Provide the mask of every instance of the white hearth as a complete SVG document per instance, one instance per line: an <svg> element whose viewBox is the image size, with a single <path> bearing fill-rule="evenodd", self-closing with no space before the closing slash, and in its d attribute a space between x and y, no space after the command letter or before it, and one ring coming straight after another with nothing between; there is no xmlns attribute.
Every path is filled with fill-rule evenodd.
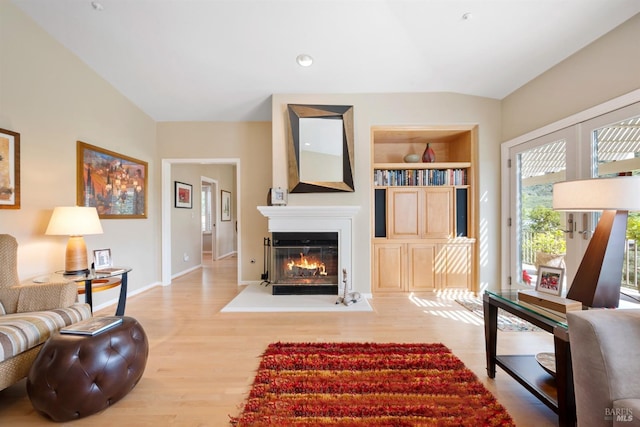
<svg viewBox="0 0 640 427"><path fill-rule="evenodd" d="M340 273L344 269L347 273L347 282L351 290L355 281L355 277L352 267L352 225L353 217L360 211L360 206L257 206L262 215L268 218L268 232L338 232L338 246L339 268ZM342 280L342 274L339 274L340 280ZM342 282L337 285L342 288Z"/></svg>

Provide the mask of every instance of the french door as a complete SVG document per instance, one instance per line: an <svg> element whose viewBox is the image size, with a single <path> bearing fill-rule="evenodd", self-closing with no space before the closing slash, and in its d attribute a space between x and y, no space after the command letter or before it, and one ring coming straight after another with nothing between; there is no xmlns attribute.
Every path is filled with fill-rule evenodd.
<svg viewBox="0 0 640 427"><path fill-rule="evenodd" d="M585 251L599 215L591 213L566 213L552 210L552 183L568 180L603 177L629 174L640 175L640 102L629 106L522 143L509 148L509 273L511 285L515 284L536 286L538 265L548 265L565 269L564 282L565 291L571 283Z"/></svg>

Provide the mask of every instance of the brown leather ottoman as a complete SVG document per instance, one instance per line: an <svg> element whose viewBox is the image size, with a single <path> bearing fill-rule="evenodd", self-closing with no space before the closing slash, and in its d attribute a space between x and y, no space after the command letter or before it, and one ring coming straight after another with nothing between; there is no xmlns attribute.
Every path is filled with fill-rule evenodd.
<svg viewBox="0 0 640 427"><path fill-rule="evenodd" d="M59 422L77 419L102 411L125 396L138 383L145 369L148 353L148 343L146 335L142 327L134 318L124 316L122 323L94 336L75 335L56 333L45 344L31 367L27 380L27 392L34 407L40 414Z"/></svg>

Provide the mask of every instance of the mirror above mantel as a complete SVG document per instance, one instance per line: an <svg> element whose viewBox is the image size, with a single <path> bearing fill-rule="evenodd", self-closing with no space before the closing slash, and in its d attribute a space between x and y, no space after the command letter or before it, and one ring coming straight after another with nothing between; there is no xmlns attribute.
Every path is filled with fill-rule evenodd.
<svg viewBox="0 0 640 427"><path fill-rule="evenodd" d="M354 163L353 106L325 105L311 105L289 104L288 109L289 122L287 152L288 160L288 185L290 193L347 192L354 191L353 173Z"/></svg>

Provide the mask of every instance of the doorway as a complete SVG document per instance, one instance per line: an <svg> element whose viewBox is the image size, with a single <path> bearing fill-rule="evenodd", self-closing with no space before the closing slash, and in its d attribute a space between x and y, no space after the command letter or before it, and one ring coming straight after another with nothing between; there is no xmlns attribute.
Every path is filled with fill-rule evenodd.
<svg viewBox="0 0 640 427"><path fill-rule="evenodd" d="M217 220L218 216L216 215L218 203L217 197L218 191L218 184L217 180L202 176L201 179L201 205L202 253L203 258L208 257L212 260L216 260L218 251L217 230Z"/></svg>
<svg viewBox="0 0 640 427"><path fill-rule="evenodd" d="M236 212L235 219L236 217L235 231L237 238L237 276L240 281L241 275L240 267L242 264L242 253L241 249L242 239L242 206L240 202L242 200L241 187L241 167L239 158L219 158L199 159L161 159L161 209L162 213L161 224L161 241L162 245L161 256L162 261L161 268L161 278L163 287L171 284L172 278L172 269L171 265L172 255L172 237L171 228L172 208L173 204L172 200L172 185L171 178L172 166L178 164L182 165L186 164L201 165L231 165L235 166L235 190L237 203L235 204Z"/></svg>
<svg viewBox="0 0 640 427"><path fill-rule="evenodd" d="M607 177L623 175L640 175L640 103L636 103L600 115L588 117L570 126L533 138L527 139L503 148L503 156L507 153L508 201L508 230L507 252L502 256L507 262L507 282L511 285L535 284L535 275L540 264L566 269L565 287L572 282L599 218L599 214L577 212L573 213L553 211L551 205L553 183L569 180Z"/></svg>

